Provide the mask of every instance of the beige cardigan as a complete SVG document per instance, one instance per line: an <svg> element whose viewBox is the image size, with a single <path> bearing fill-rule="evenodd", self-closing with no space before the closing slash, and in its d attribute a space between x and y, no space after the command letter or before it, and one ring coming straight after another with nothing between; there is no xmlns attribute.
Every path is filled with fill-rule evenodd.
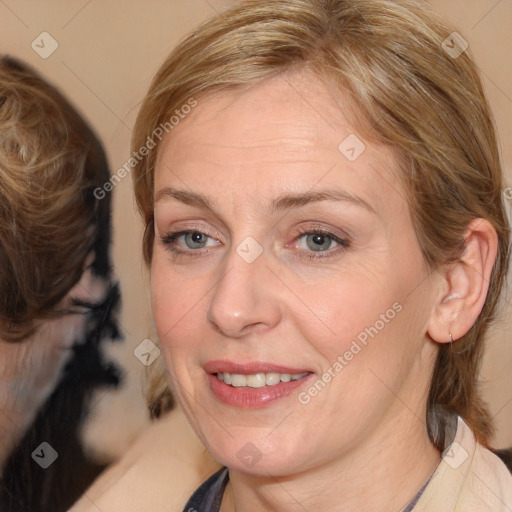
<svg viewBox="0 0 512 512"><path fill-rule="evenodd" d="M176 408L161 419L151 424L137 439L124 456L101 475L69 512L182 512L184 506L191 495L200 484L221 467L217 462L213 460L195 434L181 410Z"/></svg>
<svg viewBox="0 0 512 512"><path fill-rule="evenodd" d="M423 494L412 511L417 512L512 512L512 476L503 462L494 454L476 442L475 437L470 429L459 416L455 439L452 443L443 453L443 457Z"/></svg>
<svg viewBox="0 0 512 512"><path fill-rule="evenodd" d="M220 467L208 454L192 430L182 412L178 409L151 425L134 444L123 458L101 475L70 512L138 512L147 510L153 512L181 512L188 499L197 487ZM477 443L471 429L459 418L454 442L443 452L443 457L413 512L512 512L512 477L503 462L491 452Z"/></svg>

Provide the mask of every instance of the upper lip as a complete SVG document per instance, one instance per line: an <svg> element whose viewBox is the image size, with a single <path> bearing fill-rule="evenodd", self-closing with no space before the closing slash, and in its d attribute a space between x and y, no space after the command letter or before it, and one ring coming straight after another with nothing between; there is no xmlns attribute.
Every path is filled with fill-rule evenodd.
<svg viewBox="0 0 512 512"><path fill-rule="evenodd" d="M291 374L310 373L310 370L303 368L293 368L281 365L265 362L250 362L244 363L221 360L214 360L206 363L203 368L206 372L211 374L218 373L225 373L247 375L259 373L270 373Z"/></svg>

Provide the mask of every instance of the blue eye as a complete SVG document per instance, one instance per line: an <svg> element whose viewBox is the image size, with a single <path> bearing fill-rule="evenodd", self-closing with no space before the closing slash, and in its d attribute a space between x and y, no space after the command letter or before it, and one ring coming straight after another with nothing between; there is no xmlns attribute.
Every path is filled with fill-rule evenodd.
<svg viewBox="0 0 512 512"><path fill-rule="evenodd" d="M334 239L322 233L310 233L305 235L306 244L308 248L314 251L324 251L330 249Z"/></svg>
<svg viewBox="0 0 512 512"><path fill-rule="evenodd" d="M202 248L206 245L208 237L204 234L199 232L189 232L184 235L184 241L188 248L193 249Z"/></svg>
<svg viewBox="0 0 512 512"><path fill-rule="evenodd" d="M171 233L161 238L163 244L168 247L168 249L177 254L182 254L191 251L193 252L198 249L202 249L208 247L218 244L218 241L199 231L180 231L175 233ZM214 242L208 244L209 241Z"/></svg>
<svg viewBox="0 0 512 512"><path fill-rule="evenodd" d="M348 241L340 238L333 234L325 231L317 230L310 230L308 231L304 231L299 237L298 248L306 251L321 252L325 252L336 247L336 246L340 245L346 248L350 245ZM300 242L305 241L305 247Z"/></svg>
<svg viewBox="0 0 512 512"><path fill-rule="evenodd" d="M297 239L296 246L299 250L298 257L307 259L324 258L337 255L340 251L350 247L350 242L322 229L310 229L304 230L298 234ZM191 257L204 255L210 252L208 248L213 247L222 243L207 234L197 230L183 230L161 237L161 241L166 248L176 256L187 256Z"/></svg>

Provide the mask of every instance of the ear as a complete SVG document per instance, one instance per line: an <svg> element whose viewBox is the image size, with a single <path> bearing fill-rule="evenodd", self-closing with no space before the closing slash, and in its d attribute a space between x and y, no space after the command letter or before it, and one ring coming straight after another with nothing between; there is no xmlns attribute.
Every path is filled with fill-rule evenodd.
<svg viewBox="0 0 512 512"><path fill-rule="evenodd" d="M450 341L450 333L454 341L465 335L471 328L476 321L484 305L488 290L492 271L496 259L498 244L497 232L487 220L480 218L471 221L465 233L465 248L458 261L448 266L443 276L440 292L429 321L427 332L433 340L441 343Z"/></svg>

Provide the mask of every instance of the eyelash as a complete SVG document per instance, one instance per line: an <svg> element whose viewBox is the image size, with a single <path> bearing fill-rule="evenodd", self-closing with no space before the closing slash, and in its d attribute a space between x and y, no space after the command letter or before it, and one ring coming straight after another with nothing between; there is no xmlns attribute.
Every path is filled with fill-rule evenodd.
<svg viewBox="0 0 512 512"><path fill-rule="evenodd" d="M341 238L330 232L322 228L305 228L298 231L295 241L306 235L322 235L329 238L338 244L342 248L338 250L332 249L324 251L309 251L301 249L300 252L302 253L300 257L309 260L317 260L335 256L341 250L345 250L351 247L350 239L346 238ZM193 250L195 249L183 250L176 247L175 242L181 236L194 233L198 233L211 238L209 231L191 230L182 230L175 232L169 233L163 237L160 237L161 241L167 249L177 257L183 256L196 257L200 257L210 252L210 249L202 250Z"/></svg>

